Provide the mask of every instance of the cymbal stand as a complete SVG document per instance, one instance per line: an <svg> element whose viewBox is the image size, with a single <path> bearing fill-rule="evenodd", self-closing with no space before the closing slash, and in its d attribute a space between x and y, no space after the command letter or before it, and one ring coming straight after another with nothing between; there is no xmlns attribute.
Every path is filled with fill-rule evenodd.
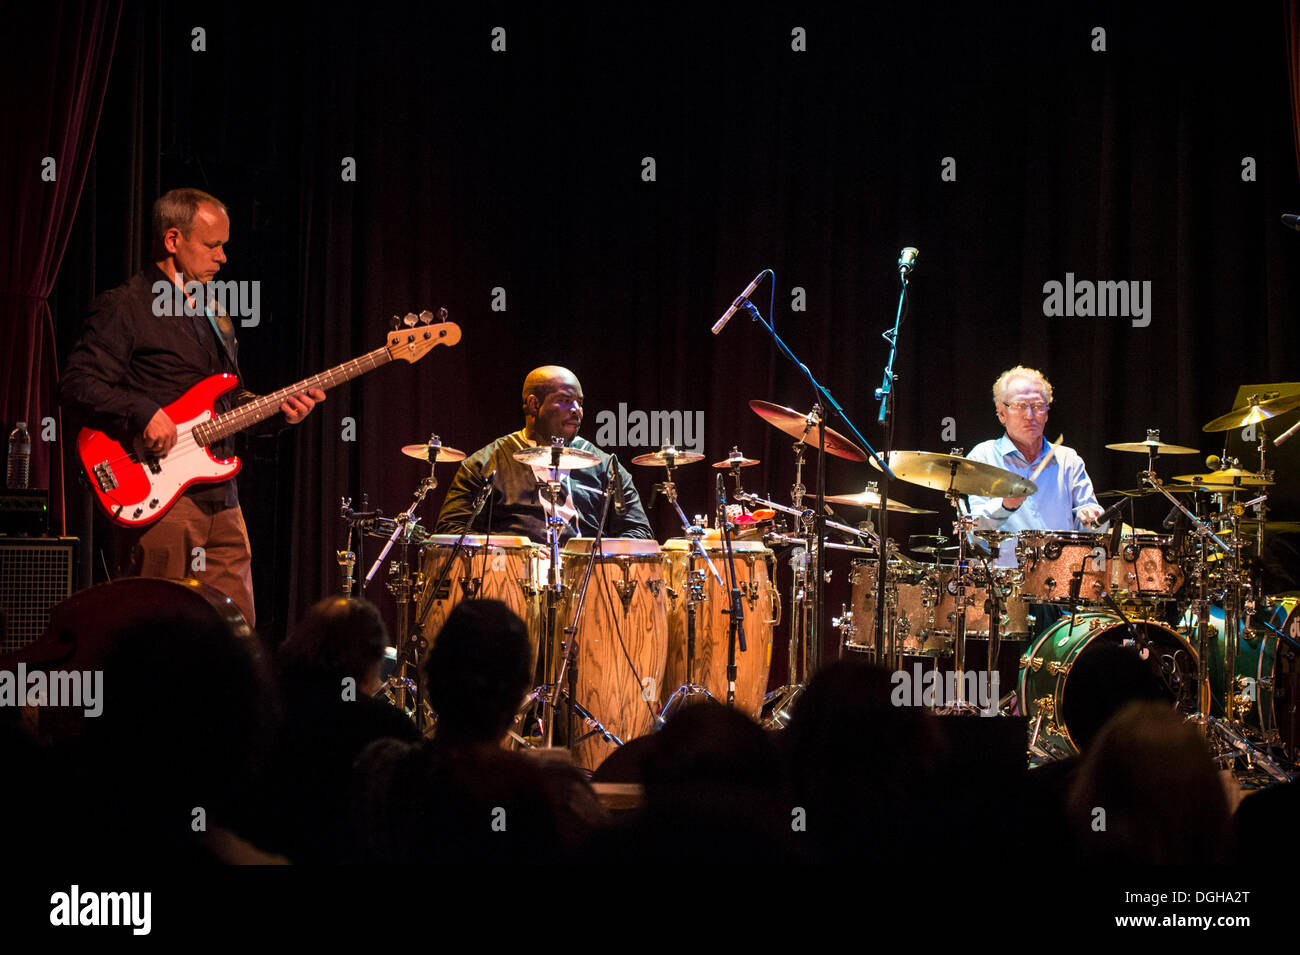
<svg viewBox="0 0 1300 955"><path fill-rule="evenodd" d="M341 498L340 517L348 527L348 538L344 550L336 551L336 557L342 576L342 596L351 597L355 582L354 575L356 564L363 560L364 525L373 518L381 516L383 511L352 511L350 497ZM357 546L355 552L353 548L353 536L356 534ZM363 509L369 503L366 497L363 501ZM356 533L360 527L362 533Z"/></svg>
<svg viewBox="0 0 1300 955"><path fill-rule="evenodd" d="M966 510L962 496L954 487L958 465L955 461L951 466L950 485L945 494L957 515L953 527L958 544L958 559L952 583L956 586L955 656L954 661L955 678L954 682L955 698L936 710L942 714L965 714L978 713L978 707L965 700L965 668L967 611L966 580L969 567L967 554L968 536L974 527L974 520Z"/></svg>
<svg viewBox="0 0 1300 955"><path fill-rule="evenodd" d="M1208 546L1212 540L1224 555L1226 561L1235 562L1240 543L1236 541L1230 546L1211 530L1209 524L1190 511L1164 487L1160 478L1152 472L1143 472L1141 479L1167 498L1190 522L1191 527L1198 537L1198 562L1194 572L1199 580L1198 597L1195 603L1197 624L1197 653L1198 711L1187 718L1196 723L1221 762L1241 756L1248 765L1255 764L1275 779L1284 782L1292 779L1269 756L1254 747L1228 719L1221 719L1212 715L1212 694L1209 659L1211 646L1209 619L1210 600ZM1236 608L1233 601L1225 601L1225 658L1231 658L1235 650ZM1229 664L1226 696L1230 699L1235 693L1235 659ZM1227 577L1236 576L1236 567L1228 570ZM1225 715L1231 713L1225 698Z"/></svg>
<svg viewBox="0 0 1300 955"><path fill-rule="evenodd" d="M731 526L726 517L726 502L723 476L718 474L716 482L718 519L729 588L730 603L728 611L729 628L727 667L727 706L735 707L735 685L737 673L736 651L747 652L743 621L744 614L742 592L738 586L732 545L730 536Z"/></svg>

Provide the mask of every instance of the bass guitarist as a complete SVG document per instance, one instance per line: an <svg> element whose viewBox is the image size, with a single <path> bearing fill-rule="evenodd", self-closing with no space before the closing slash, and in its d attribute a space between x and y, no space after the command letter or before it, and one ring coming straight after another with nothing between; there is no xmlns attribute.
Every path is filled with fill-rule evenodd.
<svg viewBox="0 0 1300 955"><path fill-rule="evenodd" d="M123 285L97 297L81 337L69 357L60 386L60 400L86 424L113 434L125 443L140 435L143 449L161 460L177 443L177 426L163 409L201 380L222 372L239 376L233 321L210 303L195 282L206 288L224 263L230 228L226 207L217 199L197 189L174 189L158 199L152 208L153 263ZM255 623L249 540L233 478L219 482L192 484L160 518L142 529L117 527L113 549L118 575L198 579L228 595L252 627ZM285 424L299 423L325 395L321 389L313 388L288 397L280 406ZM227 411L253 396L239 389L218 398L216 412ZM212 447L218 457L230 457L230 448ZM194 561L194 547L203 547L203 561Z"/></svg>

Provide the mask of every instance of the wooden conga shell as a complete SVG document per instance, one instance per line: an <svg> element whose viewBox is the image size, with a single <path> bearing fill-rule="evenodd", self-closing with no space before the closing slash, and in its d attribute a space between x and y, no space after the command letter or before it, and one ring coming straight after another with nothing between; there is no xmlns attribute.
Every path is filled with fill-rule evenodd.
<svg viewBox="0 0 1300 955"><path fill-rule="evenodd" d="M667 650L667 593L662 555L655 541L613 539L602 541L602 554L595 559L575 639L577 643L576 701L623 743L654 731L661 699ZM570 626L592 539L575 537L566 544L562 559L565 596L561 604L560 627ZM592 771L617 747L596 734L571 745L575 764ZM577 723L579 738L590 730L579 716Z"/></svg>
<svg viewBox="0 0 1300 955"><path fill-rule="evenodd" d="M729 638L729 598L698 553L692 553L688 539L670 539L664 546L670 588L675 596L670 605L668 654L663 693L665 701L677 687L686 682L687 668L688 617L686 581L688 570L705 570L704 602L697 604L694 682L707 688L719 702L725 702L727 690L726 670ZM768 684L774 627L779 623L781 608L779 595L771 578L775 565L773 552L757 541L734 541L733 546L737 579L742 592L747 650L742 653L737 645L736 709L758 720ZM723 580L727 580L720 540L712 539L702 542Z"/></svg>

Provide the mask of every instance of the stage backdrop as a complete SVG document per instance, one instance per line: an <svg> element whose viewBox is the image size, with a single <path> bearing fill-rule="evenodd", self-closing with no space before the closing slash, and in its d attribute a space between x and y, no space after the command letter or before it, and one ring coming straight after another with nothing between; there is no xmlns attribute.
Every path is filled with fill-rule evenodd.
<svg viewBox="0 0 1300 955"><path fill-rule="evenodd" d="M627 460L655 442L634 430L637 413L672 413L693 426L680 440L718 461L734 446L762 461L745 483L786 502L794 475L790 441L747 410L754 397L808 410L814 398L802 372L744 315L714 337L708 328L760 269L776 271L754 300L873 444L884 445L876 403L896 301L899 248L920 249L897 360L895 448L949 451L999 434L989 387L1001 371L1020 362L1043 369L1056 389L1047 430L1083 454L1098 490L1134 487L1143 459L1103 449L1158 428L1164 440L1222 454L1225 436L1202 434L1201 425L1231 408L1240 385L1296 380L1299 237L1278 216L1300 210L1284 4L1265 4L1219 19L1109 5L969 4L829 14L796 7L641 7L623 14L599 5L476 5L473 11L377 2L299 20L266 4L231 3L195 15L168 3L131 4L124 13L95 152L52 304L64 357L94 292L119 284L141 262L149 200L172 186L200 186L228 203L233 228L222 278L259 283L258 308L239 331L247 385L264 392L380 345L390 315L446 306L464 338L413 366L388 366L336 390L304 425L249 451L240 489L253 537L260 622L273 635L337 582L341 497L400 512L426 470L397 450L432 434L468 453L521 424L519 385L530 367L559 362L578 373L587 398L584 432ZM952 527L941 494L896 483L892 495L939 514L890 521L897 536ZM1296 519L1297 442L1276 452L1276 518ZM708 510L714 471L701 463L678 474L687 512ZM876 472L832 457L826 464L829 492L860 491ZM848 561L836 559L829 603L847 599ZM1255 445L1231 431L1226 450L1255 466ZM1166 475L1204 468L1201 455L1161 461ZM675 516L661 503L651 515L660 539L673 535ZM1138 507L1140 523L1158 524L1168 509L1154 500ZM633 469L644 498L659 474ZM421 510L431 526L443 488Z"/></svg>

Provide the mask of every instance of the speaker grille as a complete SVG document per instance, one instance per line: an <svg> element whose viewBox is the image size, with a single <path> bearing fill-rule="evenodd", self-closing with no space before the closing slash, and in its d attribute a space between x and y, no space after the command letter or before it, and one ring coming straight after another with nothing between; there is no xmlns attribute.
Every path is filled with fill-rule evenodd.
<svg viewBox="0 0 1300 955"><path fill-rule="evenodd" d="M30 644L41 636L47 625L51 609L71 594L77 538L20 538L8 539L0 538L0 610L4 618L0 631L0 655L13 652Z"/></svg>

